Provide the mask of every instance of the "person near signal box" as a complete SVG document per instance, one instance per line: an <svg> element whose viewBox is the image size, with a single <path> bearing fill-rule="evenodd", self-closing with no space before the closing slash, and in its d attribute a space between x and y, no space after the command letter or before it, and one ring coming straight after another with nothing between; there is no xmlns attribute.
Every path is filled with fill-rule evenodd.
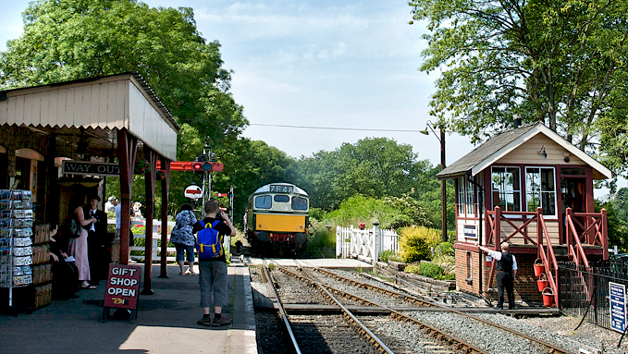
<svg viewBox="0 0 628 354"><path fill-rule="evenodd" d="M493 258L496 262L496 279L498 287L498 308L503 310L504 294L504 289L506 290L509 304L508 309L514 309L514 280L516 277L518 267L515 256L509 253L509 245L506 241L500 244L502 252L491 250L476 243L476 244L481 252L485 252Z"/></svg>

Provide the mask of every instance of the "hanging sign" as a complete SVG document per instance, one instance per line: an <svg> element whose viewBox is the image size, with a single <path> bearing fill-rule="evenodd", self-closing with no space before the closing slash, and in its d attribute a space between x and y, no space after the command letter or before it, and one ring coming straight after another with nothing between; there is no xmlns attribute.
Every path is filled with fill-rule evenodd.
<svg viewBox="0 0 628 354"><path fill-rule="evenodd" d="M611 329L615 330L619 332L623 333L626 328L626 290L624 285L616 283L609 282L609 303L610 311Z"/></svg>
<svg viewBox="0 0 628 354"><path fill-rule="evenodd" d="M112 163L87 162L79 161L69 161L67 160L62 162L62 169L64 174L88 175L97 176L111 176L120 177L120 168L118 164Z"/></svg>

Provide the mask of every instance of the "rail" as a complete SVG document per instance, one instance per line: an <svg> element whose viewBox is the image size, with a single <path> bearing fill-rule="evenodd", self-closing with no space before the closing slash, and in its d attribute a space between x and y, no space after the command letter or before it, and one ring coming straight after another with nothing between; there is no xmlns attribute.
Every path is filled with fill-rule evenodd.
<svg viewBox="0 0 628 354"><path fill-rule="evenodd" d="M524 240L524 244L531 243L534 245L538 244L529 235L527 231L527 226L531 223L537 220L538 216L537 212L502 211L500 207L497 205L493 211L487 210L487 214L486 223L488 232L485 237L485 245L494 244L496 245L495 249L498 250L497 245L508 241L518 234L522 235ZM502 239L501 234L501 222L504 222L510 225L514 230L511 234ZM523 222L520 226L516 226L515 221Z"/></svg>
<svg viewBox="0 0 628 354"><path fill-rule="evenodd" d="M540 206L537 210L538 217L537 218L537 232L538 252L538 256L542 261L544 265L549 287L551 288L554 298L554 303L559 307L559 290L557 285L558 273L558 263L555 256L554 251L545 222L542 216L543 211ZM543 238L547 243L547 250L546 252L543 243Z"/></svg>
<svg viewBox="0 0 628 354"><path fill-rule="evenodd" d="M287 314L276 289L274 280L272 279L267 266L264 261L263 270L264 268L264 273L271 286L273 292L277 301L278 307L279 308L281 317L291 340L296 353L301 354L301 351L293 332L292 327L288 319Z"/></svg>
<svg viewBox="0 0 628 354"><path fill-rule="evenodd" d="M607 214L606 209L602 209L600 213L576 213L570 208L566 208L566 221L567 225L566 232L566 241L569 246L573 243L579 244L583 255L584 251L582 244L584 238L586 243L602 247L604 260L609 260L608 247L608 237ZM576 227L584 231L580 234L577 233ZM581 223L579 219L584 220ZM576 256L574 251L574 257Z"/></svg>
<svg viewBox="0 0 628 354"><path fill-rule="evenodd" d="M461 316L467 317L482 323L524 338L549 348L551 353L563 353L567 354L568 352L549 343L543 340L531 337L525 334L469 314L462 312L451 307L441 305L431 301L427 301L418 297L410 295L406 295L393 291L365 282L361 282L353 279L347 278L323 268L313 267L314 270L347 282L352 285L364 288L368 288L381 293L400 298L415 303L419 303L423 307L436 307ZM326 288L343 296L349 297L359 302L372 306L378 306L389 310L392 317L405 321L414 323L435 333L440 333L439 336L443 336L467 349L467 352L471 352L482 353L482 351L474 347L447 334L442 333L441 331L402 314L384 305L374 303L370 301L329 286L325 285ZM296 277L300 276L282 267L278 266L279 270Z"/></svg>

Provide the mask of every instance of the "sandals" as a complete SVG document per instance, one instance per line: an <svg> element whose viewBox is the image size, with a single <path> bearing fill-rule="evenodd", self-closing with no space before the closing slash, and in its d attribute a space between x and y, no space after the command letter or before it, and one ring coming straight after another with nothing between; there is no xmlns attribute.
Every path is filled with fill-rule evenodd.
<svg viewBox="0 0 628 354"><path fill-rule="evenodd" d="M179 275L184 275L187 273L183 272L180 272Z"/></svg>
<svg viewBox="0 0 628 354"><path fill-rule="evenodd" d="M87 285L89 286L80 286L79 288L82 290L86 290L97 289L97 287L92 285Z"/></svg>

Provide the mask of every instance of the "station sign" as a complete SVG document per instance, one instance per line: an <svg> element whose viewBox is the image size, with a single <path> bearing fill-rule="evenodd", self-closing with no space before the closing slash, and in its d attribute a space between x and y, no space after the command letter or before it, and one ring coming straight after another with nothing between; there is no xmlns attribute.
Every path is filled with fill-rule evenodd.
<svg viewBox="0 0 628 354"><path fill-rule="evenodd" d="M189 185L184 191L184 195L186 198L193 199L200 199L202 196L202 188L197 185Z"/></svg>
<svg viewBox="0 0 628 354"><path fill-rule="evenodd" d="M110 264L109 273L106 286L104 305L105 308L119 308L132 310L136 310L139 296L141 267L137 266L133 266L118 264Z"/></svg>
<svg viewBox="0 0 628 354"><path fill-rule="evenodd" d="M611 325L611 329L623 333L626 328L626 290L625 285L612 282L609 282L609 307Z"/></svg>
<svg viewBox="0 0 628 354"><path fill-rule="evenodd" d="M79 161L69 161L67 160L62 162L62 170L64 174L88 175L95 176L111 176L120 177L120 168L118 164L112 163L87 162Z"/></svg>

